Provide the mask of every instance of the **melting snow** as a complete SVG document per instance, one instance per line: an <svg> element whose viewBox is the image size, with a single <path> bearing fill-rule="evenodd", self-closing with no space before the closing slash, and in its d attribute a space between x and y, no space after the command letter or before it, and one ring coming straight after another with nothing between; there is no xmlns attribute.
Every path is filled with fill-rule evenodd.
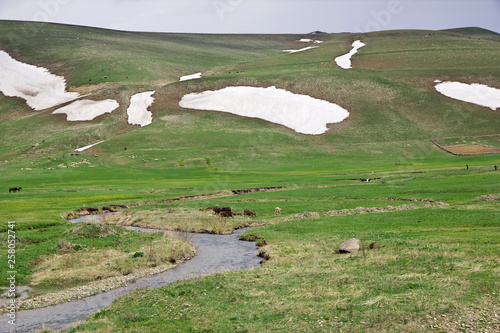
<svg viewBox="0 0 500 333"><path fill-rule="evenodd" d="M103 142L105 141L99 141L99 142L89 145L79 148L78 148L73 151L80 152L84 151L94 146Z"/></svg>
<svg viewBox="0 0 500 333"><path fill-rule="evenodd" d="M301 39L296 41L299 42L310 43L319 44L324 42L320 40L306 39Z"/></svg>
<svg viewBox="0 0 500 333"><path fill-rule="evenodd" d="M288 127L299 133L317 135L327 132L327 124L341 122L349 116L349 112L338 105L322 100L316 99L306 95L295 94L285 90L272 87L265 88L249 87L229 87L219 90L188 94L183 97L179 103L180 107L200 110L219 111L226 112L242 116L261 119Z"/></svg>
<svg viewBox="0 0 500 333"><path fill-rule="evenodd" d="M304 51L315 48L318 48L316 47L308 46L310 47L306 47L298 50L282 50L282 52L291 53L295 53Z"/></svg>
<svg viewBox="0 0 500 333"><path fill-rule="evenodd" d="M202 77L202 73L200 72L198 73L191 74L189 75L181 76L179 80L180 81L184 81L193 79L197 79Z"/></svg>
<svg viewBox="0 0 500 333"><path fill-rule="evenodd" d="M344 69L348 69L352 68L351 63L351 57L358 52L358 49L366 45L367 44L365 44L359 40L356 41L352 43L352 47L353 47L350 52L344 55L335 58L335 62L336 62L338 66Z"/></svg>
<svg viewBox="0 0 500 333"><path fill-rule="evenodd" d="M147 92L139 93L132 96L130 101L130 105L127 111L129 124L144 126L148 125L152 123L152 113L146 109L153 104L154 99L152 96L156 91L149 91Z"/></svg>
<svg viewBox="0 0 500 333"><path fill-rule="evenodd" d="M88 121L93 119L101 115L106 113L110 113L114 110L119 107L118 101L113 100L109 99L107 100L98 101L86 100L82 100L76 101L64 107L58 109L53 112L53 114L60 114L64 113L67 114L67 121Z"/></svg>
<svg viewBox="0 0 500 333"><path fill-rule="evenodd" d="M439 83L434 87L437 91L446 96L451 98L467 102L490 108L490 109L495 110L500 107L500 89L490 87L486 85L473 83L474 84L467 84L459 82L442 82L444 83Z"/></svg>
<svg viewBox="0 0 500 333"><path fill-rule="evenodd" d="M66 84L64 78L50 73L47 69L23 63L14 59L4 51L0 51L0 90L5 96L12 97L19 97L25 100L28 105L35 110L41 110L65 103L81 97L77 92L65 92Z"/></svg>

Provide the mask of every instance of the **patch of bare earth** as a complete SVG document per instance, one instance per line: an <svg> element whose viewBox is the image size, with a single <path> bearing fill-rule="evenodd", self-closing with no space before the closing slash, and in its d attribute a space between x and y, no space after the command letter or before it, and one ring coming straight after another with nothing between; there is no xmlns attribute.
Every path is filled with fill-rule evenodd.
<svg viewBox="0 0 500 333"><path fill-rule="evenodd" d="M477 145L451 145L441 146L445 149L455 154L475 154L496 153L500 153L500 147L492 147L481 145L475 144Z"/></svg>

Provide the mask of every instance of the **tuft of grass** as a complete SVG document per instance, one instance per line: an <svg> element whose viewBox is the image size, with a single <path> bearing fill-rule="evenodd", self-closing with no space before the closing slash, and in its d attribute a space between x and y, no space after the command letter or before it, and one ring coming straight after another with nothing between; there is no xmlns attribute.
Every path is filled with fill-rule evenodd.
<svg viewBox="0 0 500 333"><path fill-rule="evenodd" d="M139 207L139 209L128 210L118 215L110 216L103 220L103 223L113 225L132 226L155 229L175 231L186 233L202 233L225 234L231 234L234 228L246 226L251 222L242 216L236 216L233 218L221 218L210 210L198 211L190 209L178 209L174 210L169 207L169 209L146 209Z"/></svg>

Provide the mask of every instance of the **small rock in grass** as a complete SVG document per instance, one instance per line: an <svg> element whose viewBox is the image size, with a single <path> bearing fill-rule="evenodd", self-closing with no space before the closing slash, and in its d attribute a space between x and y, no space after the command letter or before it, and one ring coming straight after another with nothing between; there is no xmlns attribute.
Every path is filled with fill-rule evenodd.
<svg viewBox="0 0 500 333"><path fill-rule="evenodd" d="M339 252L342 253L353 253L358 252L360 247L359 244L359 239L355 238L352 238L340 245Z"/></svg>

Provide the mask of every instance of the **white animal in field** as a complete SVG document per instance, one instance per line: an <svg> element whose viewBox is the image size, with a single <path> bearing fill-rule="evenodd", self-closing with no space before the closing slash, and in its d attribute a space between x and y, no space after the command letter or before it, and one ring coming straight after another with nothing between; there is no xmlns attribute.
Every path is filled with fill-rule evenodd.
<svg viewBox="0 0 500 333"><path fill-rule="evenodd" d="M281 208L280 207L276 207L275 210L275 215L281 215Z"/></svg>

